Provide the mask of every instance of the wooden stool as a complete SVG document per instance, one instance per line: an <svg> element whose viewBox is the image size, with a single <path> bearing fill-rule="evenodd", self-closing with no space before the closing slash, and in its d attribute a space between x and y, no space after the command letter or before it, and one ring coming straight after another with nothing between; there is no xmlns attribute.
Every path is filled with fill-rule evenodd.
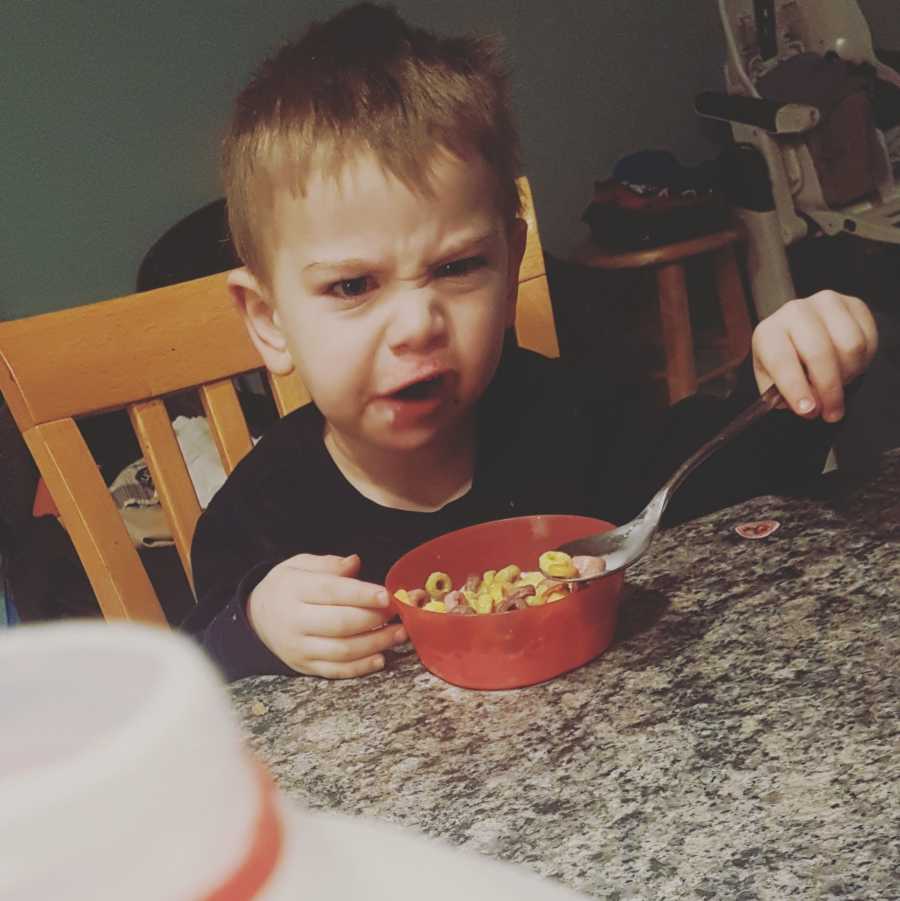
<svg viewBox="0 0 900 901"><path fill-rule="evenodd" d="M609 269L654 269L656 273L659 321L665 359L665 379L670 405L695 393L700 383L719 377L735 369L749 353L752 328L743 286L734 251L734 244L744 238L738 229L730 228L687 240L642 250L617 252L591 241L580 246L572 257L573 262L594 268ZM703 254L710 254L714 266L716 290L723 323L723 359L698 376L695 344L692 330L684 267L685 260Z"/></svg>

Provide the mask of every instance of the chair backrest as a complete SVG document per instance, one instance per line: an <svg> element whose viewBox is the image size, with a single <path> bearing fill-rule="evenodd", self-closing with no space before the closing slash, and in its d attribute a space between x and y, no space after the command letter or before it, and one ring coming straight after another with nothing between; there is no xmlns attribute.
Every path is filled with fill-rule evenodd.
<svg viewBox="0 0 900 901"><path fill-rule="evenodd" d="M165 623L165 616L120 514L75 421L77 417L117 409L126 409L159 495L185 573L191 581L190 545L201 508L163 400L167 394L197 388L225 471L229 474L253 445L231 378L263 366L231 301L224 273L151 291L0 324L0 389L51 493L106 618ZM543 256L529 184L520 179L528 230L526 251L519 277L516 329L519 344L550 357L560 355ZM297 375L268 377L278 412L282 416L310 400Z"/></svg>
<svg viewBox="0 0 900 901"><path fill-rule="evenodd" d="M727 51L726 78L730 92L758 96L755 85L758 79L785 58L805 52L812 52L821 55L832 51L848 62L877 64L869 27L855 0L718 0L720 16L725 34Z"/></svg>
<svg viewBox="0 0 900 901"><path fill-rule="evenodd" d="M868 25L855 0L717 0L726 42L725 80L728 93L818 105L831 95L839 104L825 116L816 128L803 134L770 134L760 128L735 123L731 128L736 142L754 145L766 160L782 237L786 245L808 235L808 217L841 209L856 201L884 199L894 195L894 180L883 136L877 131L868 101L862 91L851 92L840 77L851 80L848 68L825 63L826 72L815 69L829 52L850 64L866 63L879 69Z"/></svg>

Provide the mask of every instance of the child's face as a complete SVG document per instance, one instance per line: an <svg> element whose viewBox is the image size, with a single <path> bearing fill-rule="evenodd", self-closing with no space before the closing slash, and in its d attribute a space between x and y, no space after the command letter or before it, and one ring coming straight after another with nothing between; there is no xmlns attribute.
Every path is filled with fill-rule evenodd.
<svg viewBox="0 0 900 901"><path fill-rule="evenodd" d="M497 210L490 172L480 158L464 161L441 153L435 161L431 195L415 193L381 169L376 160L366 155L347 165L337 180L311 176L302 195L282 191L274 209L272 289L266 292L245 269L233 274L232 284L247 317L252 336L271 370L286 373L294 364L314 400L335 432L359 449L414 450L445 439L467 416L495 373L506 327L513 321L519 266L524 246L524 223L510 229Z"/></svg>

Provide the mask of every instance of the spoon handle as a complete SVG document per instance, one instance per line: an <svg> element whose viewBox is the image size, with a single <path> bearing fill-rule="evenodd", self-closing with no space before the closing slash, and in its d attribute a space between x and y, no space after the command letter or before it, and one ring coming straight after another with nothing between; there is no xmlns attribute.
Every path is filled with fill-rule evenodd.
<svg viewBox="0 0 900 901"><path fill-rule="evenodd" d="M776 385L772 385L755 401L746 408L711 439L703 445L681 465L663 486L659 493L665 497L664 507L669 498L691 472L701 463L723 446L773 409L783 399Z"/></svg>

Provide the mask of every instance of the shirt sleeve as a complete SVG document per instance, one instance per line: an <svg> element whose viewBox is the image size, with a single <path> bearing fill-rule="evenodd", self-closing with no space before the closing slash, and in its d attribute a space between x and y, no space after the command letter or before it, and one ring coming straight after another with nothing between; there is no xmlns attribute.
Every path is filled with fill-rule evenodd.
<svg viewBox="0 0 900 901"><path fill-rule="evenodd" d="M268 649L253 629L247 617L246 604L252 590L277 563L288 555L273 554L274 548L261 534L264 519L257 510L259 498L248 497L239 484L226 483L198 521L192 544L192 566L197 605L181 625L182 629L195 637L221 670L228 681L251 675L295 674L293 670Z"/></svg>
<svg viewBox="0 0 900 901"><path fill-rule="evenodd" d="M184 628L194 636L221 670L224 677L229 682L251 675L296 675L295 671L277 657L262 641L252 627L246 614L246 604L251 592L276 563L272 561L265 561L251 568L225 603L205 626L192 625L192 621L203 619L199 615L200 608L185 621Z"/></svg>

